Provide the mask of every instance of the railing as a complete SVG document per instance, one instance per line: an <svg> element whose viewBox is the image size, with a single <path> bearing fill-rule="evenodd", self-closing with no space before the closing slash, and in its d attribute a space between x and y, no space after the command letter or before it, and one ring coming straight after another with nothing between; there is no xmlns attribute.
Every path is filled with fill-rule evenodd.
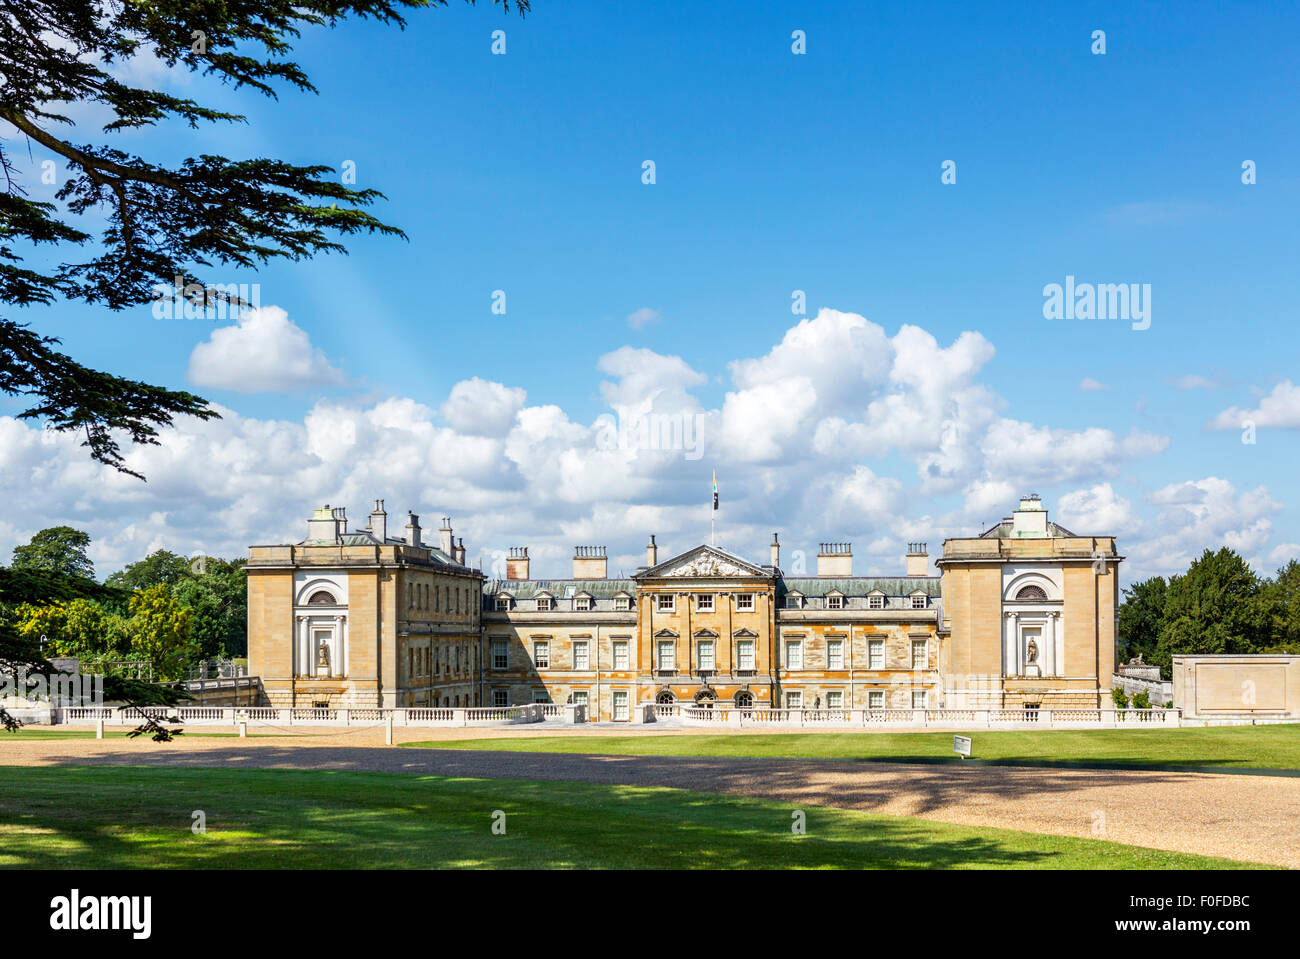
<svg viewBox="0 0 1300 959"><path fill-rule="evenodd" d="M1177 709L1117 710L1075 708L1063 709L860 709L788 709L761 707L697 707L655 706L653 715L656 720L679 716L686 725L785 726L823 728L885 727L904 728L966 729L975 728L993 729L1032 725L1039 728L1109 728L1143 726L1178 727L1181 721L1181 711Z"/></svg>
<svg viewBox="0 0 1300 959"><path fill-rule="evenodd" d="M1026 727L1056 729L1176 727L1182 723L1180 709L1102 709L1080 708L1050 709L793 709L721 705L710 708L689 705L641 703L628 711L638 724L678 718L686 725L796 727L819 729L875 728L989 729ZM138 708L80 706L52 708L49 720L55 724L123 726L138 726L147 716L165 722L177 717L185 725L266 728L344 726L430 726L507 725L544 722L547 718L559 718L566 724L587 722L587 707L578 704L535 704L501 707L318 708L153 706Z"/></svg>
<svg viewBox="0 0 1300 959"><path fill-rule="evenodd" d="M396 708L244 707L58 707L51 710L50 721L55 724L80 725L137 726L149 717L166 723L174 719L185 725L237 727L243 724L256 728L283 728L295 726L379 726L391 723L395 726L441 726L462 727L474 724L506 724L541 723L549 713L567 723L582 723L587 721L587 707L580 705L529 704L520 706L475 708L421 707Z"/></svg>

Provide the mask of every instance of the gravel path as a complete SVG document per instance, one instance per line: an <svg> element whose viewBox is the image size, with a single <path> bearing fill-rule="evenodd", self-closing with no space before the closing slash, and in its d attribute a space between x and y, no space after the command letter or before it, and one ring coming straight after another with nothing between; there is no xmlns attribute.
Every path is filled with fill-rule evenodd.
<svg viewBox="0 0 1300 959"><path fill-rule="evenodd" d="M1041 833L1109 839L1116 842L1300 868L1300 778L1156 771L936 765L773 759L600 756L396 748L384 746L381 729L358 730L277 737L185 737L172 744L114 739L0 741L0 765L105 765L109 764L366 770L385 772L675 787L777 800L793 804L830 806L970 825L1011 828ZM437 731L395 730L398 739L467 738L468 730Z"/></svg>

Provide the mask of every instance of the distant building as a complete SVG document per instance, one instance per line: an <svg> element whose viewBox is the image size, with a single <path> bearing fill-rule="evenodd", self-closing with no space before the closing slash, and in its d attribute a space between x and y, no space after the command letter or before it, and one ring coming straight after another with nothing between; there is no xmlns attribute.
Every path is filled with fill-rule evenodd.
<svg viewBox="0 0 1300 959"><path fill-rule="evenodd" d="M541 702L586 704L592 719L622 721L644 703L821 709L1027 708L1106 705L1110 696L1118 557L1112 537L1078 537L1049 521L1037 498L1026 497L1012 517L976 538L946 540L938 576L932 575L926 543L910 543L901 576L855 577L850 543L821 543L815 576L786 576L780 565L780 543L774 533L768 564L759 564L708 544L662 559L651 535L644 565L628 578L609 579L604 546L576 546L570 579L533 579L526 545L510 549L504 579L488 580L464 563L465 553L444 519L439 548L423 544L415 515L402 538L388 537L381 501L365 530L348 532L345 511L323 507L310 519L308 537L299 544L252 547L249 564L249 672L260 677L273 704L301 706L491 706Z"/></svg>

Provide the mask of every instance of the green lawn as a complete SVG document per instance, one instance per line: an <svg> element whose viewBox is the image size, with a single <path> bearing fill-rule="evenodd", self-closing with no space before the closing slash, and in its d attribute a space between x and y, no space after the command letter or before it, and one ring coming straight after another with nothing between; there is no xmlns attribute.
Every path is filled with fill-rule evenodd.
<svg viewBox="0 0 1300 959"><path fill-rule="evenodd" d="M1160 768L1300 770L1300 727L1294 726L1227 727L1159 730L1023 731L969 731L975 760L1005 764L1111 767L1128 766ZM434 741L402 744L406 746L456 749L603 754L729 757L815 758L870 761L961 763L952 750L954 732L914 733L822 733L685 735L567 736Z"/></svg>
<svg viewBox="0 0 1300 959"><path fill-rule="evenodd" d="M970 827L806 806L806 836L791 834L793 805L668 789L353 772L112 767L0 767L0 868L726 868L1074 868L1089 869L1238 868L1248 864L1085 839ZM207 832L197 836L190 831L195 809L205 812ZM505 812L505 836L491 833L495 810Z"/></svg>

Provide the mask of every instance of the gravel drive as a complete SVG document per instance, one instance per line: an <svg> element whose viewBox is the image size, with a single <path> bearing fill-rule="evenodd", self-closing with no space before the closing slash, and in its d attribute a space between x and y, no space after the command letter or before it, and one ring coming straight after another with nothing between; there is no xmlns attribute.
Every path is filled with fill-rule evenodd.
<svg viewBox="0 0 1300 959"><path fill-rule="evenodd" d="M936 820L945 822L1092 838L1297 868L1300 864L1300 777L1128 770L1088 770L971 765L965 766L777 759L592 756L385 747L381 729L363 728L288 736L184 737L171 745L118 739L0 740L0 765L92 765L103 764L330 769L674 787ZM502 736L502 730L397 730L398 741Z"/></svg>

